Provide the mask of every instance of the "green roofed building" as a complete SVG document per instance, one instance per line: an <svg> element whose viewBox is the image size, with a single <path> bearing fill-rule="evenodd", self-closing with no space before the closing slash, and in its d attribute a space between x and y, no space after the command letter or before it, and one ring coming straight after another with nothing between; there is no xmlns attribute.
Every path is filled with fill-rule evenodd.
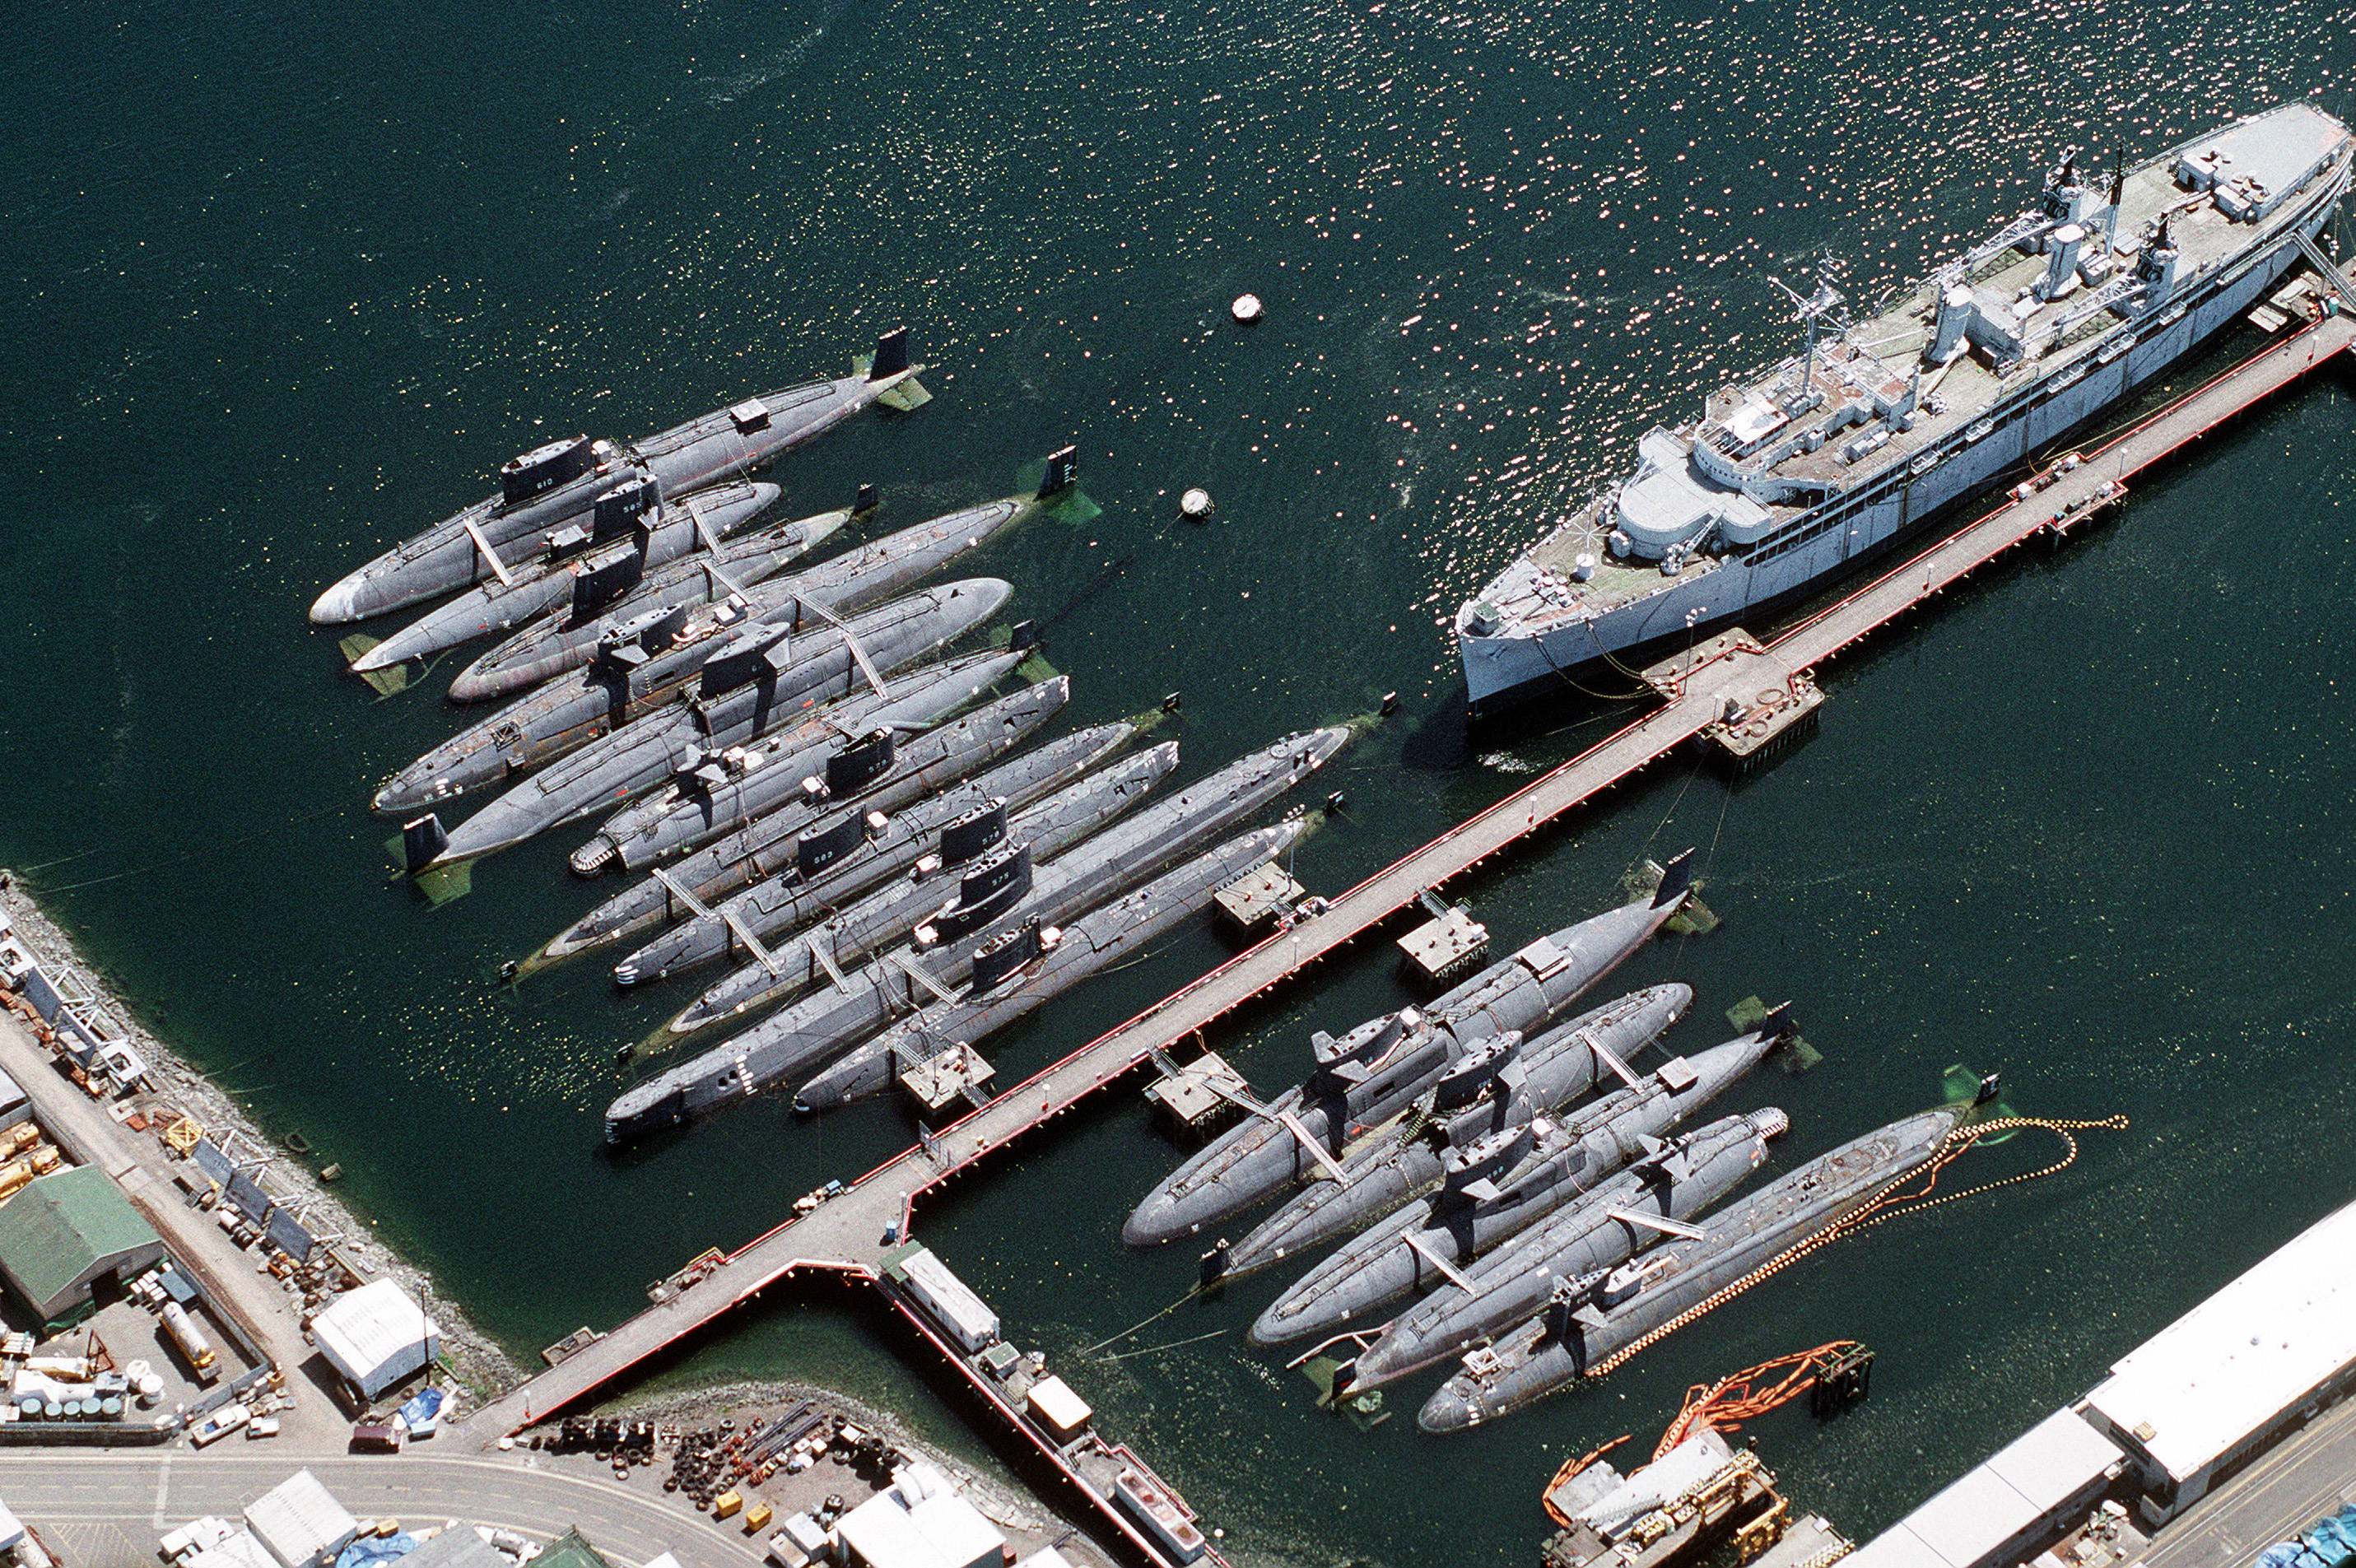
<svg viewBox="0 0 2356 1568"><path fill-rule="evenodd" d="M614 1568L609 1560L592 1546L575 1528L549 1544L532 1563L548 1568Z"/></svg>
<svg viewBox="0 0 2356 1568"><path fill-rule="evenodd" d="M103 1170L85 1167L57 1171L34 1180L0 1205L0 1279L13 1306L28 1313L44 1332L53 1332L75 1323L94 1309L93 1287L101 1281L121 1282L135 1275L163 1257L163 1241Z"/></svg>

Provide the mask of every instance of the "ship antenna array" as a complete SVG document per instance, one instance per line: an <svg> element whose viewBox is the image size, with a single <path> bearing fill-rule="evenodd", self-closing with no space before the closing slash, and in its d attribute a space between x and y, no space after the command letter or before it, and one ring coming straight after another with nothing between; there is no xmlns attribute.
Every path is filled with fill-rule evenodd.
<svg viewBox="0 0 2356 1568"><path fill-rule="evenodd" d="M1814 363L1819 321L1839 304L1842 297L1831 284L1832 264L1828 259L1819 262L1817 289L1812 297L1803 297L1780 279L1771 276L1767 280L1791 301L1794 307L1794 319L1804 324L1805 338L1803 369L1798 390L1804 400L1812 388Z"/></svg>

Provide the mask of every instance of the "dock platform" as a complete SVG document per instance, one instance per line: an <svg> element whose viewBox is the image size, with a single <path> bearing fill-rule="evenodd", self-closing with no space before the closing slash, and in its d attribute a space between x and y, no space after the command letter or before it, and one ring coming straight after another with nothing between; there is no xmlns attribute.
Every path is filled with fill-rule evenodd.
<svg viewBox="0 0 2356 1568"><path fill-rule="evenodd" d="M1740 633L1716 638L1647 672L1660 705L1518 791L1464 821L1249 949L875 1168L835 1198L737 1248L680 1291L478 1411L454 1433L457 1445L484 1445L572 1406L682 1339L698 1333L790 1275L815 1271L873 1284L883 1253L909 1234L917 1201L1051 1124L1081 1104L1413 906L1422 893L1460 878L1690 741L1707 735L1715 744L1774 738L1751 732L1760 710L1815 709L1814 672L1822 663L2031 538L2060 536L2126 495L2128 479L2346 352L2356 340L2356 312L2342 308L2295 332L2071 464L2044 471L1996 507L1765 644Z"/></svg>

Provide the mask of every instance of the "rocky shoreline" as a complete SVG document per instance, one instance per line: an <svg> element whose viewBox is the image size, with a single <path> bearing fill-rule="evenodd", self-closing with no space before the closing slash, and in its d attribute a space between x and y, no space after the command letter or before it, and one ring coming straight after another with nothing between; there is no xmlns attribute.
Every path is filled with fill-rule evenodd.
<svg viewBox="0 0 2356 1568"><path fill-rule="evenodd" d="M148 1078L160 1098L175 1105L209 1131L228 1131L244 1144L273 1153L266 1184L283 1195L296 1196L344 1238L335 1243L337 1251L370 1275L392 1276L423 1304L441 1330L444 1355L479 1403L505 1392L526 1379L527 1370L479 1328L429 1275L377 1241L371 1225L343 1203L333 1186L322 1180L305 1158L266 1133L241 1105L152 1033L78 952L70 938L41 910L19 877L0 869L0 904L13 923L16 937L47 966L70 965L88 979L103 1012L146 1061Z"/></svg>

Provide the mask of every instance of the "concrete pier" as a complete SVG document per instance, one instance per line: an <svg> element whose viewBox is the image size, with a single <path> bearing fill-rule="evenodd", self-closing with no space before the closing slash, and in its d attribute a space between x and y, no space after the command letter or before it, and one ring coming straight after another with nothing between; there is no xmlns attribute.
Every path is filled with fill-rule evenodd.
<svg viewBox="0 0 2356 1568"><path fill-rule="evenodd" d="M829 1270L873 1283L884 1252L908 1234L918 1200L1021 1139L1380 924L1697 736L1740 758L1756 752L1823 701L1813 674L1823 662L2028 539L2061 535L2125 495L2129 478L2348 351L2356 339L2356 313L2344 310L2319 320L2179 400L2073 464L2049 468L1997 507L1764 645L1740 630L1714 638L1645 672L1660 705L1521 790L1462 823L1281 931L869 1172L841 1195L739 1248L691 1288L638 1316L471 1417L455 1435L462 1444L485 1445L583 1400L658 1351L695 1332L798 1270Z"/></svg>

